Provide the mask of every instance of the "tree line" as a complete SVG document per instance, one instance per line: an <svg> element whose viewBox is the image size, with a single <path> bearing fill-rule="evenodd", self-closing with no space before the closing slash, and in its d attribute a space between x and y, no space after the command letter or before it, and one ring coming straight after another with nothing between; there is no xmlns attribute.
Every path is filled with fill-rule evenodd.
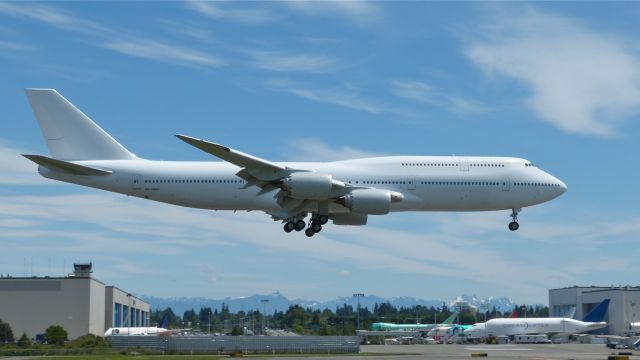
<svg viewBox="0 0 640 360"><path fill-rule="evenodd" d="M258 309L231 313L227 304L222 304L220 310L202 306L198 311L191 309L183 312L182 316L176 315L171 308L152 310L150 314L151 324L161 325L163 317L168 315L169 327L173 329L191 329L199 332L237 335L270 333L265 329L280 329L304 335L354 335L359 322L359 329L368 330L374 322L438 324L455 312L444 304L440 307L428 307L420 305L409 307L396 307L388 303L376 304L372 310L363 306L359 310L350 305L345 304L333 310L329 309L319 310L292 305L285 311L275 311L265 316ZM545 306L516 305L512 311L500 312L494 306L491 310L473 312L462 309L454 323L468 325L494 318L507 317L516 312L518 317L548 317L549 309Z"/></svg>

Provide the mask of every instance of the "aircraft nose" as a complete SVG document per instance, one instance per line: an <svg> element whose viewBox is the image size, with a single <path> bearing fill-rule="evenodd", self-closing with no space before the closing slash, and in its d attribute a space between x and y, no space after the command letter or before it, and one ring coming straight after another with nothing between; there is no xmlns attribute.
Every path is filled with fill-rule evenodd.
<svg viewBox="0 0 640 360"><path fill-rule="evenodd" d="M567 191L567 185L559 179L555 178L556 182L559 186L561 190L561 193L559 194L562 194Z"/></svg>

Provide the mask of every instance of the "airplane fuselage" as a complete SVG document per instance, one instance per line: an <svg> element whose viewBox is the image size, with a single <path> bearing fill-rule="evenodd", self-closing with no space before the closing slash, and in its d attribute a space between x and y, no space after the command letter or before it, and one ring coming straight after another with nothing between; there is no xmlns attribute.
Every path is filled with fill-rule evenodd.
<svg viewBox="0 0 640 360"><path fill-rule="evenodd" d="M485 323L486 332L488 336L505 336L535 334L572 334L585 332L602 328L607 326L607 322L588 322L566 318L524 318L520 319L491 319Z"/></svg>
<svg viewBox="0 0 640 360"><path fill-rule="evenodd" d="M498 157L404 157L398 156L359 159L321 163L277 163L287 167L307 169L339 179L349 186L382 189L399 192L404 196L403 200L392 204L390 211L484 211L520 208L546 202L562 194L566 189L565 184L523 159ZM277 191L261 193L259 188L252 186L245 187L246 181L235 175L241 168L227 162L186 162L141 160L120 160L74 161L78 164L113 172L107 176L87 176L54 171L40 166L40 172L43 176L58 180L157 201L195 208L219 210L258 210L276 212L282 209L274 195ZM329 209L333 213L350 211L345 207L332 202ZM312 206L305 211L318 211Z"/></svg>

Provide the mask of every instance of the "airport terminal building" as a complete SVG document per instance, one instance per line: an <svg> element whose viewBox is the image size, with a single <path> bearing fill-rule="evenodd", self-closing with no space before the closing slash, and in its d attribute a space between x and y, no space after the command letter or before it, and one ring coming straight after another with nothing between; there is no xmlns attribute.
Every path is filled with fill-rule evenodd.
<svg viewBox="0 0 640 360"><path fill-rule="evenodd" d="M112 327L149 326L150 304L114 286L109 286L91 277L92 265L88 264L74 264L74 273L66 277L0 277L0 319L10 325L17 339L24 331L31 339L42 333L51 325L60 325L66 329L71 340L89 333L102 337L107 329Z"/></svg>
<svg viewBox="0 0 640 360"><path fill-rule="evenodd" d="M626 287L599 287L595 286L585 287L574 286L570 287L549 290L549 308L551 317L563 317L575 307L575 313L574 318L580 320L602 301L606 299L610 299L610 303L604 321L608 322L609 326L597 332L615 335L626 335L630 333L630 323L640 321L640 287L624 286Z"/></svg>

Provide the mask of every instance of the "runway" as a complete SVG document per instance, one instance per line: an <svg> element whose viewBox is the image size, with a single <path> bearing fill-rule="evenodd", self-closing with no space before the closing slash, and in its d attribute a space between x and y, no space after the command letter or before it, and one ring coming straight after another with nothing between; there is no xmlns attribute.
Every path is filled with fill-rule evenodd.
<svg viewBox="0 0 640 360"><path fill-rule="evenodd" d="M401 359L453 359L470 359L472 353L487 353L489 359L519 359L542 360L567 360L571 359L590 360L602 360L611 355L617 355L621 352L631 352L640 356L640 352L628 350L615 350L609 349L604 345L580 344L520 344L498 345L454 345L362 345L361 350L361 355L355 358L360 359L382 360ZM343 359L347 356L352 359L353 355L335 355L311 356L307 355L302 357L290 356L283 357L280 359ZM268 357L268 359L279 359L279 357Z"/></svg>

